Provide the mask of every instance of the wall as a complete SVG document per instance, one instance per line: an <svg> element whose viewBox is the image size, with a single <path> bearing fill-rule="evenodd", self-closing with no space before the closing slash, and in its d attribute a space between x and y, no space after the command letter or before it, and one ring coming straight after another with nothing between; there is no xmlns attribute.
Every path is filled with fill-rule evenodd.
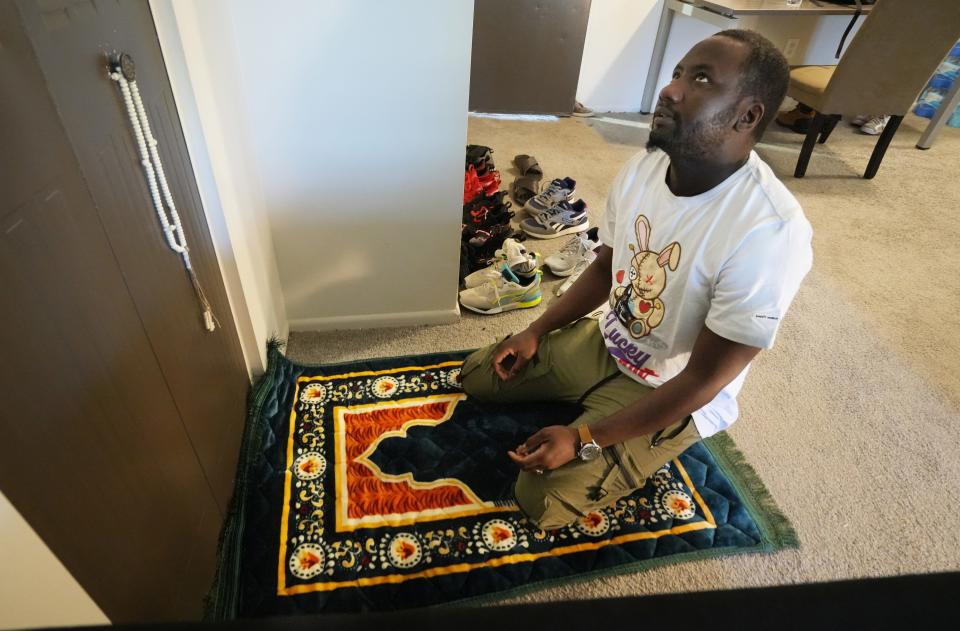
<svg viewBox="0 0 960 631"><path fill-rule="evenodd" d="M239 85L241 69L236 57L232 15L225 0L151 0L151 7L212 237L217 253L247 364L252 377L263 372L266 361L266 342L272 336L287 337L288 325L267 210L255 164L250 157L249 122L244 108L236 106L243 98Z"/></svg>
<svg viewBox="0 0 960 631"><path fill-rule="evenodd" d="M0 629L53 626L110 624L105 615L16 510L4 495L0 492Z"/></svg>
<svg viewBox="0 0 960 631"><path fill-rule="evenodd" d="M646 76L663 0L592 0L577 92L577 100L599 111L639 111Z"/></svg>
<svg viewBox="0 0 960 631"><path fill-rule="evenodd" d="M663 4L663 0L593 0L591 9L577 94L580 101L598 111L639 111ZM806 17L802 16L770 16L761 18L749 17L730 21L730 28L748 28L762 33L782 49L791 37L799 40L796 52L788 59L792 65L816 64L831 65L837 63L834 56L838 42L850 19L845 16ZM673 67L693 45L722 29L691 17L675 15L657 86L657 92L668 82ZM846 41L847 46L864 18L860 19Z"/></svg>
<svg viewBox="0 0 960 631"><path fill-rule="evenodd" d="M271 243L251 244L230 234L242 280L241 252L252 249L251 264L276 262L277 279L252 284L263 299L276 297L277 283L291 329L317 329L451 321L457 318L457 278L463 155L466 133L473 3L428 0L412 4L370 0L351 2L293 0L279 4L263 0L209 1L171 0L224 214L242 214L243 235L260 237L268 229Z"/></svg>
<svg viewBox="0 0 960 631"><path fill-rule="evenodd" d="M267 1L244 1L234 6L237 50L244 75L243 100L250 114L252 153L263 182L290 328L331 328L361 324L422 323L456 319L463 152L466 133L473 3L438 0L403 3L368 0L351 2L290 1L279 6Z"/></svg>

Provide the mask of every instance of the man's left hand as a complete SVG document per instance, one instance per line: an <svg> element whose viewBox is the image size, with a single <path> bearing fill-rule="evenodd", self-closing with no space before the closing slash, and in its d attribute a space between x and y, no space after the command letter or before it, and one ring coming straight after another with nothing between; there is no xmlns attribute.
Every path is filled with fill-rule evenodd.
<svg viewBox="0 0 960 631"><path fill-rule="evenodd" d="M540 430L534 434L513 451L508 451L508 456L524 470L529 472L555 469L569 462L575 458L580 439L576 429L566 426L551 426Z"/></svg>

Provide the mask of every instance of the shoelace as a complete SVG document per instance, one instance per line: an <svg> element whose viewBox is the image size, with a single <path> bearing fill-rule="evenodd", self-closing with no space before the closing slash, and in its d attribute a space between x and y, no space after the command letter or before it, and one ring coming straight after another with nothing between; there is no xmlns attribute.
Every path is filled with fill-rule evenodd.
<svg viewBox="0 0 960 631"><path fill-rule="evenodd" d="M550 228L555 224L559 224L572 225L579 224L580 220L578 219L572 222L566 222L559 218L562 213L569 212L577 214L573 208L564 207L561 203L537 215L535 219L540 225L546 228Z"/></svg>
<svg viewBox="0 0 960 631"><path fill-rule="evenodd" d="M579 253L580 251L582 241L579 235L571 238L567 242L561 249L559 253L561 255L573 255Z"/></svg>
<svg viewBox="0 0 960 631"><path fill-rule="evenodd" d="M562 201L560 203L540 212L536 218L542 225L547 225L546 222L555 220L554 218L563 213L571 210L573 210L564 206Z"/></svg>
<svg viewBox="0 0 960 631"><path fill-rule="evenodd" d="M538 194L535 198L537 201L546 202L553 199L557 199L561 201L566 199L567 195L567 190L563 185L553 181L552 180L545 190Z"/></svg>

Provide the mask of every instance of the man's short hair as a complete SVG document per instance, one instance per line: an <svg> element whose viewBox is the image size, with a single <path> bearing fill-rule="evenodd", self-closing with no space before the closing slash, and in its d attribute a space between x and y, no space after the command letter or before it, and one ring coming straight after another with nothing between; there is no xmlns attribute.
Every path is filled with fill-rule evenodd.
<svg viewBox="0 0 960 631"><path fill-rule="evenodd" d="M723 36L747 44L751 49L743 67L743 76L740 82L741 96L746 95L756 96L763 104L765 109L764 115L755 129L755 138L759 138L770 122L775 116L786 95L789 83L789 65L781 51L767 38L753 31L738 29L720 31L716 36Z"/></svg>

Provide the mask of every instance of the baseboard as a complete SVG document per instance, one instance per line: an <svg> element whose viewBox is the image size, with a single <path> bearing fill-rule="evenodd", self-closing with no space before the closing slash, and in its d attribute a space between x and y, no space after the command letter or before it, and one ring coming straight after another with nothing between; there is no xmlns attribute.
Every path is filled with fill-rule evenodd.
<svg viewBox="0 0 960 631"><path fill-rule="evenodd" d="M289 331L322 331L367 328L387 328L434 324L450 324L458 321L461 316L458 303L452 309L442 310L357 315L351 316L337 316L317 318L293 319L289 321Z"/></svg>

